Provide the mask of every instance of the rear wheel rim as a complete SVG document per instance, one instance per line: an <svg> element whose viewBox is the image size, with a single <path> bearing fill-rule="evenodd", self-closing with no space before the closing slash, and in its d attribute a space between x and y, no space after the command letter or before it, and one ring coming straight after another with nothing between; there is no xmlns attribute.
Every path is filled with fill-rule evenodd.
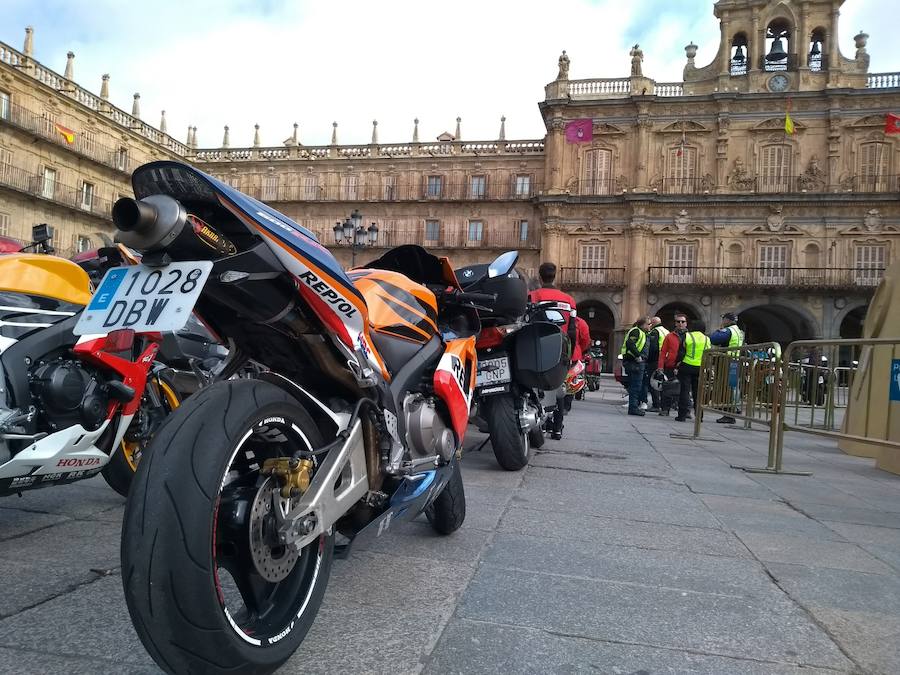
<svg viewBox="0 0 900 675"><path fill-rule="evenodd" d="M325 552L327 536L323 535L298 552L292 552L277 544L271 510L265 510L265 498L260 499L260 493L273 494L272 479L260 475L259 468L267 457L288 456L298 449L312 450L311 445L297 425L283 418L268 417L265 424L259 422L243 435L225 469L218 493L213 519L213 576L220 606L228 623L237 636L248 644L259 647L269 647L285 639L295 628L306 609L318 581Z"/></svg>

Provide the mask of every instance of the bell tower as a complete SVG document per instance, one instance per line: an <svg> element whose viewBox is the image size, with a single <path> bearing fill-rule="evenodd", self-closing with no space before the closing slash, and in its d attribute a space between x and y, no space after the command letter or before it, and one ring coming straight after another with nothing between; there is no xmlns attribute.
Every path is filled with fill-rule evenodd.
<svg viewBox="0 0 900 675"><path fill-rule="evenodd" d="M844 0L718 0L714 7L715 16L719 19L721 32L718 52L712 63L699 69L693 65L694 44L686 47L688 62L684 70L684 79L694 94L731 91L786 93L798 91L813 91L839 87L864 87L869 60L865 47L868 35L861 33L855 37L857 49L854 59L845 58L838 49L838 35L840 8Z"/></svg>

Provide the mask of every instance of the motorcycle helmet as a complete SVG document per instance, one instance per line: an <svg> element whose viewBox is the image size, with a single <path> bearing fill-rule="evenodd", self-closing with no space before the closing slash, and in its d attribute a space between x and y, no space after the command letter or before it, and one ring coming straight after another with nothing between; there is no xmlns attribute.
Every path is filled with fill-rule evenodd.
<svg viewBox="0 0 900 675"><path fill-rule="evenodd" d="M656 391L661 391L664 384L670 379L662 372L655 372L650 378L649 384L652 389Z"/></svg>

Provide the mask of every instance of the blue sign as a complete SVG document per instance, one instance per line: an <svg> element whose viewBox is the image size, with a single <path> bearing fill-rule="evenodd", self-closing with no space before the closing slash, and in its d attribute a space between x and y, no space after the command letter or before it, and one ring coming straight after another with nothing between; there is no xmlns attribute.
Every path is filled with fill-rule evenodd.
<svg viewBox="0 0 900 675"><path fill-rule="evenodd" d="M895 401L900 402L900 359L895 359L892 361L890 381L890 401Z"/></svg>
<svg viewBox="0 0 900 675"><path fill-rule="evenodd" d="M113 298L118 288L124 280L128 272L128 268L113 268L107 272L100 286L95 293L89 306L88 309L93 310L106 310Z"/></svg>

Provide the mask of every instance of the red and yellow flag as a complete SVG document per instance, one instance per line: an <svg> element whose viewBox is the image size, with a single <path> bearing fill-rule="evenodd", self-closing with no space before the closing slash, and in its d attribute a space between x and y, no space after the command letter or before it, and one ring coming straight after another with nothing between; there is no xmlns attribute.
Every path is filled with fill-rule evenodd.
<svg viewBox="0 0 900 675"><path fill-rule="evenodd" d="M791 108L792 106L792 102L790 98L787 99L787 104L785 120L785 133L789 135L793 135L796 131L794 123L790 115Z"/></svg>
<svg viewBox="0 0 900 675"><path fill-rule="evenodd" d="M75 132L72 130L58 123L54 123L54 127L65 139L67 144L73 144L75 139Z"/></svg>

